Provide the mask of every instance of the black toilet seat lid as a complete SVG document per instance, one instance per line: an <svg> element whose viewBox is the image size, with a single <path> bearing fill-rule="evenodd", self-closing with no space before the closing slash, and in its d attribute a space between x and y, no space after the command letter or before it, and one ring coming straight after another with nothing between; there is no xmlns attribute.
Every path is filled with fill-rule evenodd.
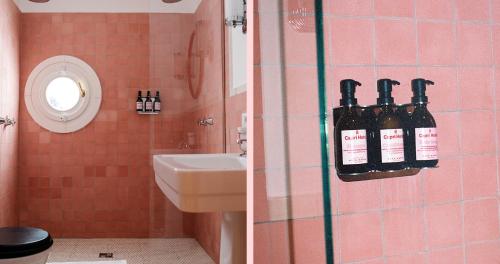
<svg viewBox="0 0 500 264"><path fill-rule="evenodd" d="M53 243L51 236L45 231L41 229L28 227L7 227L3 228L0 228L0 259L4 259L24 257L37 254L50 248Z"/></svg>

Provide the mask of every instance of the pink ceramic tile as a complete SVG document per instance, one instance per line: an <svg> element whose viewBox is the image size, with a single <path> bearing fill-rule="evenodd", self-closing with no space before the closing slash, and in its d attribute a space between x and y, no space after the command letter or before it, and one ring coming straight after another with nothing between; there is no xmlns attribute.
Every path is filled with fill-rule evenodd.
<svg viewBox="0 0 500 264"><path fill-rule="evenodd" d="M493 105L494 101L492 80L493 72L491 68L470 68L468 67L459 69L458 73L459 79L461 99L461 109L467 110L474 109L493 109Z"/></svg>
<svg viewBox="0 0 500 264"><path fill-rule="evenodd" d="M409 255L405 255L388 257L386 263L389 264L399 264L403 263L408 264L418 264L425 263L425 255L423 254L413 254Z"/></svg>
<svg viewBox="0 0 500 264"><path fill-rule="evenodd" d="M497 190L497 160L495 156L491 155L487 155L483 156L469 156L463 157L463 191L464 199L470 199L482 197L496 196Z"/></svg>
<svg viewBox="0 0 500 264"><path fill-rule="evenodd" d="M496 65L500 65L500 26L497 25L492 27L493 35L493 46L494 64ZM500 9L500 5L499 3L499 7Z"/></svg>
<svg viewBox="0 0 500 264"><path fill-rule="evenodd" d="M456 0L457 18L461 20L489 20L489 13L490 9L489 2L491 1L485 0Z"/></svg>
<svg viewBox="0 0 500 264"><path fill-rule="evenodd" d="M269 224L269 230L271 246L270 245L271 255L271 259L270 263L286 264L290 262L291 257L290 254L291 250L293 250L290 246L290 240L289 231L291 228L292 223L288 221L280 221Z"/></svg>
<svg viewBox="0 0 500 264"><path fill-rule="evenodd" d="M376 42L375 40L376 63L381 64L416 64L416 47L415 24L411 21L380 20L376 20L375 25Z"/></svg>
<svg viewBox="0 0 500 264"><path fill-rule="evenodd" d="M458 56L458 63L465 65L490 65L492 62L492 54L490 40L490 31L488 26L483 24L477 24L459 23L457 26L457 40L458 48L457 52Z"/></svg>
<svg viewBox="0 0 500 264"><path fill-rule="evenodd" d="M294 220L293 223L293 245L295 249L293 258L295 263L300 263L304 264L311 263L325 263L326 254L325 252L324 229L323 218L316 219Z"/></svg>
<svg viewBox="0 0 500 264"><path fill-rule="evenodd" d="M457 131L459 124L460 119L458 113L433 113L433 116L436 122L438 131L438 157L444 157L455 156L459 154L461 148L460 146L459 135Z"/></svg>
<svg viewBox="0 0 500 264"><path fill-rule="evenodd" d="M417 206L423 204L422 189L420 177L415 176L413 177L406 177L386 179L382 180L382 204L383 208L387 209L392 208L398 208L412 206Z"/></svg>
<svg viewBox="0 0 500 264"><path fill-rule="evenodd" d="M450 23L442 23L420 22L417 27L418 33L418 43L419 41L418 50L419 62L424 65L451 65L455 63L456 56L456 49L454 32L454 25ZM435 44L439 42L439 46Z"/></svg>
<svg viewBox="0 0 500 264"><path fill-rule="evenodd" d="M253 138L254 144L254 169L262 169L265 167L264 138L264 130L263 123L262 119L254 119L254 140Z"/></svg>
<svg viewBox="0 0 500 264"><path fill-rule="evenodd" d="M260 48L260 53L261 63L263 64L278 63L281 59L280 55L279 28L280 23L278 14L276 14L265 12L267 13L260 13L259 16L260 28L259 32Z"/></svg>
<svg viewBox="0 0 500 264"><path fill-rule="evenodd" d="M264 172L254 172L254 221L257 222L265 221L269 219L268 210L267 196L266 189L266 178Z"/></svg>
<svg viewBox="0 0 500 264"><path fill-rule="evenodd" d="M466 246L466 259L467 263L496 263L500 262L500 243L497 241L490 241L488 242L484 242L476 244L471 244Z"/></svg>
<svg viewBox="0 0 500 264"><path fill-rule="evenodd" d="M381 208L381 181L368 181L352 182L346 183L339 181L339 212L361 212Z"/></svg>
<svg viewBox="0 0 500 264"><path fill-rule="evenodd" d="M427 264L431 264L454 263L459 264L463 264L464 262L464 257L463 248L459 247L460 248L454 248L437 250L429 252Z"/></svg>
<svg viewBox="0 0 500 264"><path fill-rule="evenodd" d="M494 117L491 111L480 111L476 112L461 112L462 148L463 152L468 153L489 153L495 151L495 146L493 143L495 139L494 132L495 129L493 125L494 123ZM476 128L482 128L480 129L474 129Z"/></svg>
<svg viewBox="0 0 500 264"><path fill-rule="evenodd" d="M288 143L289 153L289 161L292 167L309 166L317 166L321 165L321 153L319 135L320 137L319 128L319 122L317 118L303 118L299 117L299 118L288 119L288 133L289 139Z"/></svg>
<svg viewBox="0 0 500 264"><path fill-rule="evenodd" d="M498 239L500 234L499 230L498 209L498 203L497 199L488 199L482 200L465 202L464 207L464 233L466 242L487 240L494 239Z"/></svg>
<svg viewBox="0 0 500 264"><path fill-rule="evenodd" d="M426 213L426 223L428 235L428 246L433 249L458 245L462 244L462 211L461 204L457 203L431 206L430 206L425 209Z"/></svg>
<svg viewBox="0 0 500 264"><path fill-rule="evenodd" d="M262 84L261 69L259 66L255 66L254 69L254 85L253 89L254 103L254 117L258 117L262 116L263 111L262 100Z"/></svg>
<svg viewBox="0 0 500 264"><path fill-rule="evenodd" d="M318 100L317 77L317 69L312 67L290 67L286 69L286 76L287 80L286 85L286 91L287 113L289 115L312 115L318 113Z"/></svg>
<svg viewBox="0 0 500 264"><path fill-rule="evenodd" d="M333 64L371 64L373 61L373 20L333 18L328 21L330 21L331 34L333 37L331 38L332 52L332 60Z"/></svg>
<svg viewBox="0 0 500 264"><path fill-rule="evenodd" d="M419 70L419 77L434 81L435 85L429 85L426 92L429 99L428 109L433 113L440 111L450 111L459 109L459 94L457 91L457 69L453 67L421 67Z"/></svg>
<svg viewBox="0 0 500 264"><path fill-rule="evenodd" d="M302 64L313 65L317 65L316 48L316 37L314 33L315 24L312 16L304 18L298 18L304 20L304 30L302 28L294 28L290 21L295 18L289 17L285 17L284 26L284 41L285 61L287 65ZM328 47L325 45L325 54L328 54ZM302 2L306 3L310 4L310 2Z"/></svg>
<svg viewBox="0 0 500 264"><path fill-rule="evenodd" d="M329 9L331 14L338 15L365 16L369 16L373 15L373 5L370 1L360 0L330 0L329 3Z"/></svg>
<svg viewBox="0 0 500 264"><path fill-rule="evenodd" d="M271 252L271 242L269 230L271 224L258 224L254 226L254 263L270 264L271 258L270 260Z"/></svg>
<svg viewBox="0 0 500 264"><path fill-rule="evenodd" d="M365 213L367 214L346 215L341 217L340 224L340 242L342 262L349 262L370 259L379 257L383 255L381 238L382 234L380 214L378 213Z"/></svg>
<svg viewBox="0 0 500 264"><path fill-rule="evenodd" d="M384 253L387 255L396 255L405 253L418 252L424 248L424 222L422 209L414 208L405 209L391 210L383 213L384 231L383 229L384 249Z"/></svg>
<svg viewBox="0 0 500 264"><path fill-rule="evenodd" d="M500 22L500 0L493 0L491 1L492 7L491 5L492 13L492 17L495 22Z"/></svg>
<svg viewBox="0 0 500 264"><path fill-rule="evenodd" d="M417 18L443 19L447 19L449 20L453 18L453 0L416 0L416 14Z"/></svg>
<svg viewBox="0 0 500 264"><path fill-rule="evenodd" d="M375 15L378 16L402 17L412 17L414 14L414 5L413 1L409 0L394 1L386 0L375 0L374 3Z"/></svg>

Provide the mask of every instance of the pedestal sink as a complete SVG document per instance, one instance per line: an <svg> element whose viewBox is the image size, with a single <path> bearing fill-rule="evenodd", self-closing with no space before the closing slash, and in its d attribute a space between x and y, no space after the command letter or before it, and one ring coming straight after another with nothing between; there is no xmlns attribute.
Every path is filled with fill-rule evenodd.
<svg viewBox="0 0 500 264"><path fill-rule="evenodd" d="M220 264L242 264L246 262L246 159L236 154L170 154L168 155L154 155L153 163L155 172L155 179L157 184L162 191L181 211L193 213L212 212L223 212L223 217L221 229L221 241Z"/></svg>

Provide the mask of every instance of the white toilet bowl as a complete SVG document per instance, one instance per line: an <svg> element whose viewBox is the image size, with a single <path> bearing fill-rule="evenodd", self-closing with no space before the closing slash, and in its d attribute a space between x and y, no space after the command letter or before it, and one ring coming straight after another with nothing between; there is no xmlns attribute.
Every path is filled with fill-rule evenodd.
<svg viewBox="0 0 500 264"><path fill-rule="evenodd" d="M47 261L51 247L53 243L51 236L45 231L40 229L27 227L9 227L7 228L0 228L0 264L45 264Z"/></svg>

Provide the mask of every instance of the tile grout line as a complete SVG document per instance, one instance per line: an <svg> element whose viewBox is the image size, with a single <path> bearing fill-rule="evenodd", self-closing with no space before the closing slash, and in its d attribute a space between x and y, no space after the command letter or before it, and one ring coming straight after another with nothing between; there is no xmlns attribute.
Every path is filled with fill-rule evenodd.
<svg viewBox="0 0 500 264"><path fill-rule="evenodd" d="M377 208L369 209L361 211L344 211L338 214L334 215L340 217L345 216L352 216L361 215L380 212L391 212L401 210L406 210L417 209L423 207L420 205L411 205L407 206L400 207L382 208ZM427 207L435 207L465 203L470 203L483 201L488 200L498 199L496 194L492 196L486 196L469 199L463 200L457 200L438 202L428 203L424 205ZM310 216L294 217L290 219L283 219L263 221L254 222L257 224L262 224L276 222L292 220L300 220L313 219L319 217L323 217L323 215L314 215Z"/></svg>
<svg viewBox="0 0 500 264"><path fill-rule="evenodd" d="M497 90L496 92L497 85L496 72L497 68L496 67L494 41L494 31L493 8L493 0L488 0L489 8L489 21L490 43L492 63L492 68L490 71L491 77L490 75L490 80L492 84L493 96L494 101L493 104L494 113L494 117L495 145L495 149L497 153L499 149L499 142L498 138L499 134L498 129L498 124L499 120L496 118L498 117L497 110ZM500 191L500 183L499 170L498 165L499 159L498 155L495 155L496 161L496 170L497 192L497 196L500 194L499 189ZM500 219L500 210L499 203L497 198L497 210L498 210L497 214ZM498 227L500 231L500 221Z"/></svg>
<svg viewBox="0 0 500 264"><path fill-rule="evenodd" d="M460 208L462 231L462 238L461 236L462 242L461 244L464 264L466 262L465 235L464 195L464 189L463 182L464 184L463 173L463 160L462 153L463 149L462 140L462 114L463 112L461 108L462 101L462 97L461 84L459 76L459 69L460 71L458 46L459 48L458 40L458 29L459 25L457 10L457 6L455 1L452 2L453 8L453 34L454 38L455 58L455 63L457 67L455 71L456 84L459 97L459 101L460 109L456 112L458 112L458 123L457 121L458 128L459 154L459 170L460 178L459 176L460 184Z"/></svg>

